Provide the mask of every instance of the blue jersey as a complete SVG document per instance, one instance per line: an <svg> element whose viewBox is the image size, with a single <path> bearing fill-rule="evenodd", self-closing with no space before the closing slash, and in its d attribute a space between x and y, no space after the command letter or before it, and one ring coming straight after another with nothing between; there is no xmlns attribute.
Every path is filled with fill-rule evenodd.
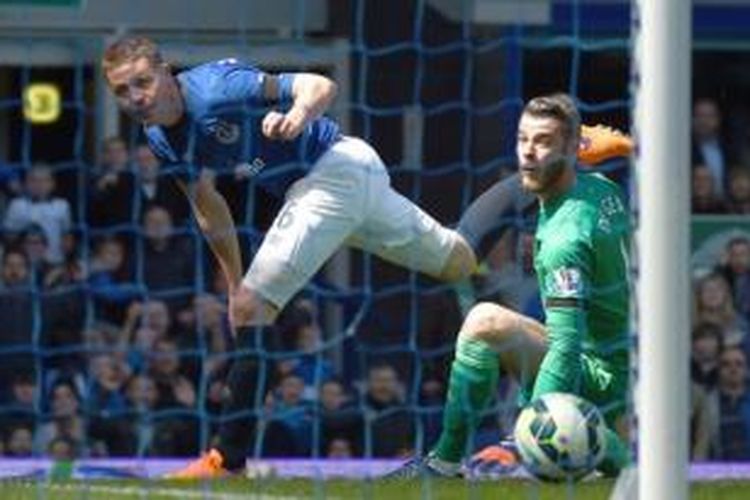
<svg viewBox="0 0 750 500"><path fill-rule="evenodd" d="M292 102L292 74L279 74L279 99L271 103L264 98L264 79L268 76L259 69L232 59L227 59L201 65L177 75L185 105L185 114L180 123L172 127L153 125L145 127L145 133L150 147L169 172L193 179L201 168L209 168L220 173L233 173L238 167L248 176L253 177L258 184L279 195L293 182L304 175L341 135L336 122L324 117L311 121L295 141L270 140L262 134L261 123L266 113L274 107L286 112Z"/></svg>

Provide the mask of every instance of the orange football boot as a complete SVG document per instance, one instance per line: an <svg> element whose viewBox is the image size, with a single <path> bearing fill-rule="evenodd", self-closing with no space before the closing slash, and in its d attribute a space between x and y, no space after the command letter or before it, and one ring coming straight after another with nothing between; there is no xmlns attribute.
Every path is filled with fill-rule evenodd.
<svg viewBox="0 0 750 500"><path fill-rule="evenodd" d="M585 165L593 165L613 158L630 156L634 149L634 145L632 139L628 136L617 130L603 125L596 125L592 126L582 125L580 131L581 135L581 139L577 155L580 162Z"/></svg>
<svg viewBox="0 0 750 500"><path fill-rule="evenodd" d="M501 445L492 445L484 448L480 451L472 456L471 461L473 463L494 464L505 467L513 467L519 464L519 458L514 450L508 448Z"/></svg>
<svg viewBox="0 0 750 500"><path fill-rule="evenodd" d="M184 468L178 471L165 475L169 479L211 479L224 477L231 474L228 470L223 467L223 457L217 449L212 449L201 455L201 457L193 461Z"/></svg>

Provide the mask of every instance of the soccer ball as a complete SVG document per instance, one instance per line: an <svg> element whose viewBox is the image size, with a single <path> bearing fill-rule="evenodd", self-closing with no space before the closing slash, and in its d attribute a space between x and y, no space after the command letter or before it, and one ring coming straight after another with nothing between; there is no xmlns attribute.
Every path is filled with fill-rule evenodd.
<svg viewBox="0 0 750 500"><path fill-rule="evenodd" d="M526 468L535 476L544 480L560 481L580 478L596 468L604 457L605 439L605 424L600 412L594 405L575 395L563 393L549 393L534 401L522 411L516 422L514 434L517 447Z"/></svg>

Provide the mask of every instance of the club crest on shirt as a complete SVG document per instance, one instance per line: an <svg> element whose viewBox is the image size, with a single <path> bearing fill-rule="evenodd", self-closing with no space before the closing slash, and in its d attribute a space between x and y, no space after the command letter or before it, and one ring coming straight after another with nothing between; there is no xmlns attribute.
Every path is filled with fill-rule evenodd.
<svg viewBox="0 0 750 500"><path fill-rule="evenodd" d="M217 120L207 126L208 130L219 143L226 145L234 144L239 140L241 132L240 126L237 124L222 120Z"/></svg>
<svg viewBox="0 0 750 500"><path fill-rule="evenodd" d="M554 296L561 297L582 297L584 294L584 284L580 270L576 268L559 268L551 273L550 291Z"/></svg>

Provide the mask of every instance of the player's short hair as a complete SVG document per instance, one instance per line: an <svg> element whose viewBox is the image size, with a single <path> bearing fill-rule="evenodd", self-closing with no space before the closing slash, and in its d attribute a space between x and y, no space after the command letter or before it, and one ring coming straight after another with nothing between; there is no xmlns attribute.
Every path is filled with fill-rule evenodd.
<svg viewBox="0 0 750 500"><path fill-rule="evenodd" d="M561 122L564 126L566 137L568 139L578 139L581 122L580 114L572 97L567 94L561 93L557 93L536 97L530 100L524 108L523 113L538 117L547 117L555 119Z"/></svg>
<svg viewBox="0 0 750 500"><path fill-rule="evenodd" d="M154 65L162 64L164 60L158 47L153 41L145 37L135 36L126 36L115 41L107 47L102 57L101 66L105 74L110 70L126 62L130 62L145 57Z"/></svg>

